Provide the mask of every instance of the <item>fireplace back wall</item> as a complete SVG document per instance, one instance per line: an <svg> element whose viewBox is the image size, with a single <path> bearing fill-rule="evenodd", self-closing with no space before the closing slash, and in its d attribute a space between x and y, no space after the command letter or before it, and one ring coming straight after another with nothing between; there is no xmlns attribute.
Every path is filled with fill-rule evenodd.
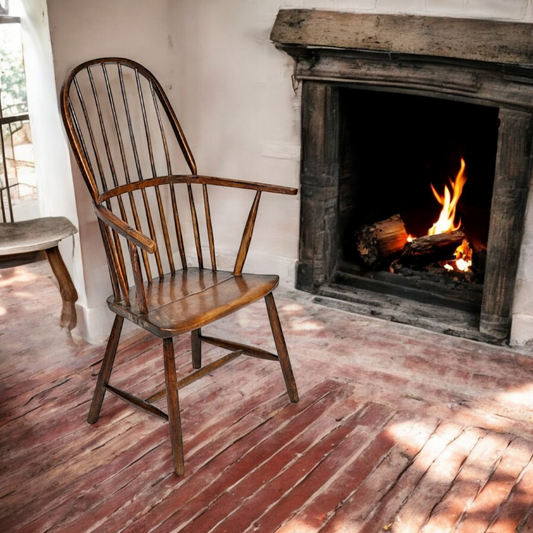
<svg viewBox="0 0 533 533"><path fill-rule="evenodd" d="M478 250L487 245L496 156L498 129L498 109L449 100L378 91L341 89L339 106L341 123L339 163L340 169L339 220L340 260L358 262L354 237L359 227L377 222L397 214L401 216L406 226L407 233L418 237L423 236L438 218L441 208L430 189L432 184L440 194L458 172L461 158L465 159L467 180L458 207L457 215L466 229L471 242Z"/></svg>

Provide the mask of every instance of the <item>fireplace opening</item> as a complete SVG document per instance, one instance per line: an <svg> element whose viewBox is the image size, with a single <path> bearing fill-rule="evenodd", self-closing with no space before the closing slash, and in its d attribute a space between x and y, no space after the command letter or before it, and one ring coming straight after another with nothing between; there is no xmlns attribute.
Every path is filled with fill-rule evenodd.
<svg viewBox="0 0 533 533"><path fill-rule="evenodd" d="M386 293L463 310L479 312L481 304L498 140L498 108L452 100L401 93L343 88L339 92L339 137L338 260L333 279L334 283ZM451 196L453 227L442 230L447 234L424 238L439 218L446 202L446 187ZM471 266L464 266L457 248L466 244L471 250ZM453 182L458 188L454 207ZM460 177L467 180L459 187Z"/></svg>

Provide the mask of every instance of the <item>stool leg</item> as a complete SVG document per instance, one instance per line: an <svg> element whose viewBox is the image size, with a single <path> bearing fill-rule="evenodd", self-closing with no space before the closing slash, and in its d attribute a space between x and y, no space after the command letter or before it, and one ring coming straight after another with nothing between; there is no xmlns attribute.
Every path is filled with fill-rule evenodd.
<svg viewBox="0 0 533 533"><path fill-rule="evenodd" d="M183 448L181 424L176 372L174 353L173 338L165 338L163 341L164 363L167 394L168 416L169 420L171 444L172 448L174 467L175 473L179 476L184 475L184 463Z"/></svg>
<svg viewBox="0 0 533 533"><path fill-rule="evenodd" d="M98 420L100 412L106 389L105 388L109 381L122 329L124 318L118 315L116 315L104 356L94 392L90 410L87 421L92 424Z"/></svg>
<svg viewBox="0 0 533 533"><path fill-rule="evenodd" d="M202 365L201 360L201 342L200 337L201 331L202 330L198 329L191 332L191 338L192 360L192 365L194 369L200 369Z"/></svg>
<svg viewBox="0 0 533 533"><path fill-rule="evenodd" d="M272 292L265 297L266 306L278 355L284 378L288 394L291 401L295 403L299 401L299 398L296 384L292 369L288 352L275 303Z"/></svg>
<svg viewBox="0 0 533 533"><path fill-rule="evenodd" d="M68 271L62 259L62 257L57 246L46 250L46 255L55 276L59 284L59 288L63 303L60 321L61 327L66 327L70 330L75 329L77 322L77 318L75 308L75 303L78 299L78 295Z"/></svg>

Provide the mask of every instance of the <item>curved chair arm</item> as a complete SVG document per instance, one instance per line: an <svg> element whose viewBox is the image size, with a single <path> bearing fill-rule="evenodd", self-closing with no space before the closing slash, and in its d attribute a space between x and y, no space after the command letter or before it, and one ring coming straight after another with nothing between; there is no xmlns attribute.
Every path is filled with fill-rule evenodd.
<svg viewBox="0 0 533 533"><path fill-rule="evenodd" d="M93 208L98 218L110 226L122 236L137 246L149 253L154 253L157 247L156 242L147 237L142 233L130 226L115 215L108 209L100 205L93 204Z"/></svg>
<svg viewBox="0 0 533 533"><path fill-rule="evenodd" d="M194 176L196 182L205 185L211 185L252 190L256 190L256 194L245 226L233 272L236 276L240 276L247 256L251 241L258 210L261 194L263 192L291 195L296 195L299 189L283 186L256 182L252 182L209 176L200 176Z"/></svg>
<svg viewBox="0 0 533 533"><path fill-rule="evenodd" d="M299 189L278 185L253 182L208 176L204 176L198 175L195 180L198 183L209 185L213 185L237 188L249 189L261 192L266 192L290 195L296 195Z"/></svg>
<svg viewBox="0 0 533 533"><path fill-rule="evenodd" d="M120 219L104 206L93 204L93 208L97 216L107 227L112 229L127 240L136 290L135 297L140 313L147 313L147 303L138 251L137 247L151 254L155 252L157 248L156 242L149 238ZM111 252L117 271L115 278L114 291L116 298L119 293L119 287L128 305L130 305L129 292L125 271L117 254L115 248ZM107 239L108 245L111 246L111 238L108 234Z"/></svg>
<svg viewBox="0 0 533 533"><path fill-rule="evenodd" d="M187 175L168 175L153 178L141 182L129 183L122 185L106 191L99 195L97 201L96 205L100 206L108 200L136 190L150 188L155 186L159 186L177 184L192 184L209 185L252 190L262 192L266 192L290 195L297 195L298 189L279 185L237 180L225 178L209 176Z"/></svg>

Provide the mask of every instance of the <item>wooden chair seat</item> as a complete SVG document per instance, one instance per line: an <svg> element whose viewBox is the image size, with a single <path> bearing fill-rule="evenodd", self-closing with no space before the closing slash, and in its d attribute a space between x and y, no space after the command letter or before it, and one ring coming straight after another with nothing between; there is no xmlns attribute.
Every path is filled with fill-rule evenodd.
<svg viewBox="0 0 533 533"><path fill-rule="evenodd" d="M298 402L298 392L272 292L278 284L278 275L243 274L262 193L296 195L297 189L276 185L199 175L192 153L175 114L160 84L150 72L138 63L122 58L104 58L89 61L75 68L66 80L61 93L61 110L69 139L91 197L107 257L113 295L106 301L116 315L97 380L88 417L88 423L97 423L106 391L110 392L132 405L169 422L175 474L184 475L184 459L178 390L243 355L279 363L290 402ZM162 339L165 388L144 399L112 386L111 375L125 318ZM264 299L277 354L226 339L205 335L201 328L262 298ZM234 253L234 266L231 272L217 270L216 221L223 221L230 240L235 231L228 222L233 211L240 211L235 199L247 202L242 209L249 211L246 221L237 231L243 235ZM191 333L191 359L193 371L177 380L173 337L187 332ZM202 366L202 343L214 345L229 352ZM220 211L212 216L209 195L216 188ZM166 396L167 413L152 403Z"/></svg>
<svg viewBox="0 0 533 533"><path fill-rule="evenodd" d="M71 222L66 217L44 217L35 219L0 224L0 257L5 256L44 250L57 246L60 241L78 232Z"/></svg>
<svg viewBox="0 0 533 533"><path fill-rule="evenodd" d="M127 305L123 302L117 302L114 296L108 297L108 306L115 313L134 322L159 337L165 338L196 330L212 322L229 315L272 292L278 284L279 277L275 275L244 274L235 277L231 272L216 271L194 268L188 269L145 284L148 313L144 314L139 311L137 304ZM135 302L135 287L130 287L130 298Z"/></svg>
<svg viewBox="0 0 533 533"><path fill-rule="evenodd" d="M37 261L47 259L57 280L62 300L62 307L60 319L60 325L71 330L75 328L77 323L77 317L75 307L78 295L69 273L60 254L58 242L78 232L71 222L66 217L44 217L16 222L0 222L0 267L10 267Z"/></svg>

